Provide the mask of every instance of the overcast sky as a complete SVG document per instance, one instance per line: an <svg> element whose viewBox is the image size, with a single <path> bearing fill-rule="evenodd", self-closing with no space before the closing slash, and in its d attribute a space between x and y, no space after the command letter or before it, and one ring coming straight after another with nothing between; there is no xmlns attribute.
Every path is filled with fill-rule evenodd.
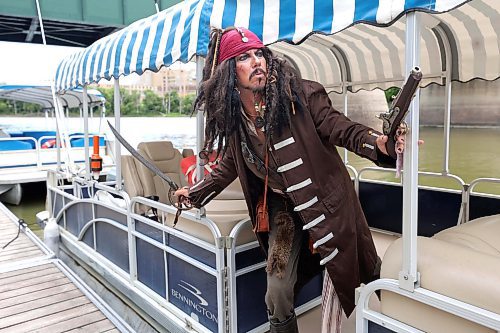
<svg viewBox="0 0 500 333"><path fill-rule="evenodd" d="M37 84L48 85L50 80L54 75L58 65L63 58L81 50L81 48L71 47L56 46L27 43L0 42L0 84ZM131 75L124 79L119 79L122 84L134 84L137 80L137 76ZM175 68L180 64L174 64ZM192 68L194 64L188 64Z"/></svg>
<svg viewBox="0 0 500 333"><path fill-rule="evenodd" d="M46 46L38 44L4 42L0 42L0 83L5 84L48 84L49 80L53 77L59 62L65 57L81 50L81 48L54 46Z"/></svg>

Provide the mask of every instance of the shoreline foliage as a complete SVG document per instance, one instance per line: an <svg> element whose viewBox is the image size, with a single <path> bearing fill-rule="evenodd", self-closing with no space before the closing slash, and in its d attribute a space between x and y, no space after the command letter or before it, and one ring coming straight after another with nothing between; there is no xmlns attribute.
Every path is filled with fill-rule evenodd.
<svg viewBox="0 0 500 333"><path fill-rule="evenodd" d="M121 115L128 117L157 117L162 116L169 117L190 116L192 113L193 104L195 97L194 93L187 94L184 96L180 96L177 91L168 92L163 95L159 95L150 90L141 91L129 91L124 88L120 89L121 99ZM10 100L0 99L0 116L36 117L37 116L43 117L45 113L41 106L36 104ZM114 102L113 89L98 87L98 89L106 99L106 115L110 116L114 115ZM69 117L81 116L79 108L73 108L69 110ZM100 107L94 107L93 112L100 112Z"/></svg>

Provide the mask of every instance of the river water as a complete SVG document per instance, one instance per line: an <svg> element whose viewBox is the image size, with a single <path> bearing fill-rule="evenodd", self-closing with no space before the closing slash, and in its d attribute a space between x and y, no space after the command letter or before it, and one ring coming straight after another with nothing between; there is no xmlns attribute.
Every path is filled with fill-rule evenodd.
<svg viewBox="0 0 500 333"><path fill-rule="evenodd" d="M500 178L500 127L495 128L452 128L450 138L450 149L449 172L460 177L467 183L479 177L487 177ZM160 118L121 118L121 134L135 147L140 141L166 140L172 141L176 148L195 148L196 126L196 118ZM419 150L419 167L420 171L437 172L443 171L443 129L436 127L421 127L419 136L426 142ZM0 122L0 128L9 131L36 130L55 130L55 123L52 119L20 117L1 117ZM23 218L32 224L36 213L44 209L44 198L37 193L35 187L24 185L25 194L20 206L8 206L16 215ZM441 178L421 177L420 182L425 185L452 188L458 188L457 183ZM110 137L113 137L105 121L100 119L91 119L89 125L89 131L95 133L105 133ZM348 158L350 164L358 170L366 166L374 166L371 162L349 153ZM83 121L78 118L69 118L66 125L69 132L83 132ZM482 192L500 194L500 185L490 184L477 186L476 190ZM375 179L394 180L392 175L368 172L364 177Z"/></svg>

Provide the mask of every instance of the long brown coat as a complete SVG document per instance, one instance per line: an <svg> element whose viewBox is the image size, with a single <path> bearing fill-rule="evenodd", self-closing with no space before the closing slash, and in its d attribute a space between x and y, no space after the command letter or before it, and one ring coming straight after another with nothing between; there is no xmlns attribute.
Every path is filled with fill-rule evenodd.
<svg viewBox="0 0 500 333"><path fill-rule="evenodd" d="M319 83L303 80L304 95L300 97L302 105L291 118L291 126L280 135L272 138L272 153L277 162L279 172L287 189L287 193L311 238L315 244L337 292L346 315L350 315L354 308L354 291L356 287L371 280L377 259L377 255L369 229L349 175L335 147L342 146L381 165L393 165L394 161L378 151L376 147L374 130L363 125L353 122L332 108L330 100L324 88ZM230 138L228 150L217 168L203 180L190 188L190 197L197 206L203 205L218 194L238 176L240 180L252 222L255 223L255 207L258 196L263 190L255 175L248 170L242 155L239 135L235 134ZM299 263L298 284L305 283L299 279L314 276L321 268L315 260L315 265L309 263ZM257 235L264 248L266 240L261 235ZM306 268L308 272L300 272Z"/></svg>

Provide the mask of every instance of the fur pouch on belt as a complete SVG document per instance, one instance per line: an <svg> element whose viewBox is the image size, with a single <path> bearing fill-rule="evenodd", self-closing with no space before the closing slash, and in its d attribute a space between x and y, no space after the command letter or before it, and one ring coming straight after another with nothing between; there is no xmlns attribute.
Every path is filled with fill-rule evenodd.
<svg viewBox="0 0 500 333"><path fill-rule="evenodd" d="M270 274L276 271L276 276L279 278L283 278L290 255L293 242L294 232L295 227L293 219L289 212L282 211L277 213L274 217L274 224L276 228L276 238L272 246L269 251L269 256L266 269L266 272Z"/></svg>

